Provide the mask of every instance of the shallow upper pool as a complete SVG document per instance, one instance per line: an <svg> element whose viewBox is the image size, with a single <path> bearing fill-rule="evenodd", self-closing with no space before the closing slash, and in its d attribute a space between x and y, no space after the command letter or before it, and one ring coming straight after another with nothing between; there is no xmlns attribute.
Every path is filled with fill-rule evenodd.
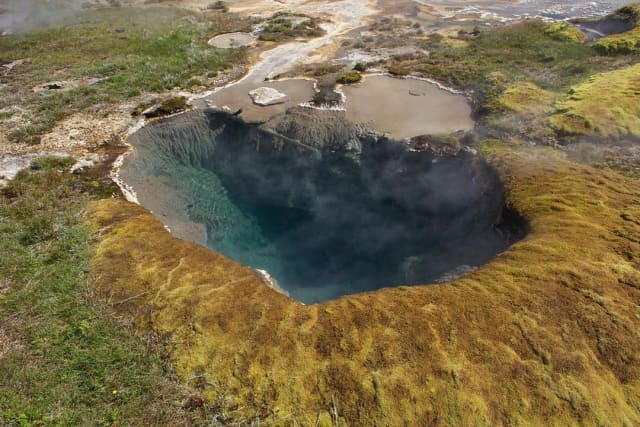
<svg viewBox="0 0 640 427"><path fill-rule="evenodd" d="M406 138L426 134L447 134L462 130L471 130L474 125L471 115L471 107L464 95L446 90L431 82L413 78L399 78L383 75L366 76L360 83L342 87L346 97L346 118L353 122L365 124L376 131L394 138Z"/></svg>
<svg viewBox="0 0 640 427"><path fill-rule="evenodd" d="M225 49L235 48L247 46L251 46L257 43L257 37L250 33L238 32L233 33L228 33L222 34L212 38L208 42L208 44L215 47Z"/></svg>

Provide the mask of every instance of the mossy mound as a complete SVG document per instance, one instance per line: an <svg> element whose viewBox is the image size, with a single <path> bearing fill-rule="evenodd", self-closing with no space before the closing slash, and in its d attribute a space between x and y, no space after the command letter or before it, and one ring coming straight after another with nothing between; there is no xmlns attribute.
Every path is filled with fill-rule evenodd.
<svg viewBox="0 0 640 427"><path fill-rule="evenodd" d="M553 132L546 124L547 117L552 108L552 104L555 94L541 88L532 82L522 81L507 86L503 92L496 96L495 100L487 105L487 110L492 113L488 115L486 123L504 135L520 138L539 140L552 140L554 136ZM503 84L498 74L496 84L499 86Z"/></svg>
<svg viewBox="0 0 640 427"><path fill-rule="evenodd" d="M324 34L324 30L319 26L321 20L300 14L294 14L286 12L277 12L270 18L266 22L258 37L262 41L279 42L294 38L311 38L318 37Z"/></svg>
<svg viewBox="0 0 640 427"><path fill-rule="evenodd" d="M627 54L640 52L640 27L637 27L632 30L626 32L605 37L594 43L594 48L598 50L600 53L607 54Z"/></svg>
<svg viewBox="0 0 640 427"><path fill-rule="evenodd" d="M498 103L504 109L520 113L538 113L543 112L549 109L553 98L553 93L545 90L530 82L519 82L508 87L499 98Z"/></svg>
<svg viewBox="0 0 640 427"><path fill-rule="evenodd" d="M581 43L585 41L586 37L584 33L574 26L565 22L557 22L549 24L545 30L545 34L550 35L553 39L563 41L571 41Z"/></svg>
<svg viewBox="0 0 640 427"><path fill-rule="evenodd" d="M612 16L618 19L634 23L635 27L628 31L618 34L609 35L598 40L593 46L598 52L606 54L621 54L640 53L640 3L633 3L616 11Z"/></svg>
<svg viewBox="0 0 640 427"><path fill-rule="evenodd" d="M182 96L177 96L166 99L159 104L155 106L144 111L143 113L146 118L156 118L165 116L173 114L184 110L187 106L188 101L186 97Z"/></svg>
<svg viewBox="0 0 640 427"><path fill-rule="evenodd" d="M617 138L627 136L640 137L640 63L624 69L594 75L587 81L571 88L565 98L556 103L555 107L556 113L550 117L550 125L559 134L565 136L581 136L585 135L609 138Z"/></svg>
<svg viewBox="0 0 640 427"><path fill-rule="evenodd" d="M362 80L362 76L359 72L355 71L344 72L339 78L338 76L337 82L343 84L351 84L356 83Z"/></svg>
<svg viewBox="0 0 640 427"><path fill-rule="evenodd" d="M117 308L133 317L140 328L152 330L165 339L178 374L226 411L273 425L315 425L320 420L359 425L631 425L640 424L640 193L634 180L538 154L516 153L492 143L484 146L505 181L507 205L528 223L531 234L490 263L461 279L444 285L388 288L307 307L267 287L253 271L204 248L172 237L152 215L139 206L116 200L103 200L92 205L87 214L98 241L92 269L99 291Z"/></svg>

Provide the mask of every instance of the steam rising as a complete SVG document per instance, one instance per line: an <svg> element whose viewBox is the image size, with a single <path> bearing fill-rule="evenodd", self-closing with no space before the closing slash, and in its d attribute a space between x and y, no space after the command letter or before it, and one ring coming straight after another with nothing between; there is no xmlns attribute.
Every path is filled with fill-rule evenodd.
<svg viewBox="0 0 640 427"><path fill-rule="evenodd" d="M4 0L0 5L0 33L11 33L25 31L39 26L59 23L64 19L75 14L78 11L90 4L85 0Z"/></svg>
<svg viewBox="0 0 640 427"><path fill-rule="evenodd" d="M502 193L497 175L487 166L468 153L453 157L439 157L430 152L410 151L403 144L369 134L362 134L330 113L292 112L265 126L249 125L234 117L221 114L200 115L196 112L144 128L130 140L136 149L123 168L125 180L134 186L143 204L152 199L173 197L169 188L187 203L186 210L191 220L206 225L208 246L244 264L269 272L291 296L309 304L343 295L396 285L430 283L455 270L466 271L487 261L507 246L511 239L495 226L502 221Z"/></svg>

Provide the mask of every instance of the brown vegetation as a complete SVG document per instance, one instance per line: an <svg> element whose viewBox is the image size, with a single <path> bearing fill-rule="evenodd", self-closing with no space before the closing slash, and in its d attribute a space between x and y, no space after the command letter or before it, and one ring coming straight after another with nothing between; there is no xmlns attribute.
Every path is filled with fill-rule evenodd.
<svg viewBox="0 0 640 427"><path fill-rule="evenodd" d="M441 285L390 288L346 297L318 305L304 306L265 286L253 271L201 247L171 237L159 221L141 207L116 200L96 202L87 212L99 244L92 268L102 295L136 320L137 325L165 337L178 373L211 401L220 402L228 411L282 425L340 419L353 425L562 425L597 424L630 425L640 423L640 319L636 311L640 298L640 194L634 180L550 157L548 153L517 153L491 142L483 147L505 180L507 205L527 221L531 234L487 265L457 281Z"/></svg>

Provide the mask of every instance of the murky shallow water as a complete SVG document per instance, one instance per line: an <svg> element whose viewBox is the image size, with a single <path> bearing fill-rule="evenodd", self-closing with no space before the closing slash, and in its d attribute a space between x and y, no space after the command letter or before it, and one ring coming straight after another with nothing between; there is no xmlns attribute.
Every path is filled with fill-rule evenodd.
<svg viewBox="0 0 640 427"><path fill-rule="evenodd" d="M251 46L257 44L257 37L249 33L236 32L234 33L228 33L219 35L209 40L208 44L215 47L224 49L235 48L246 46Z"/></svg>
<svg viewBox="0 0 640 427"><path fill-rule="evenodd" d="M410 78L397 78L383 75L367 76L361 83L342 87L346 97L346 118L352 122L366 124L376 131L394 138L405 138L428 134L447 134L462 130L471 130L474 125L471 115L471 107L463 95L447 91L428 81Z"/></svg>

